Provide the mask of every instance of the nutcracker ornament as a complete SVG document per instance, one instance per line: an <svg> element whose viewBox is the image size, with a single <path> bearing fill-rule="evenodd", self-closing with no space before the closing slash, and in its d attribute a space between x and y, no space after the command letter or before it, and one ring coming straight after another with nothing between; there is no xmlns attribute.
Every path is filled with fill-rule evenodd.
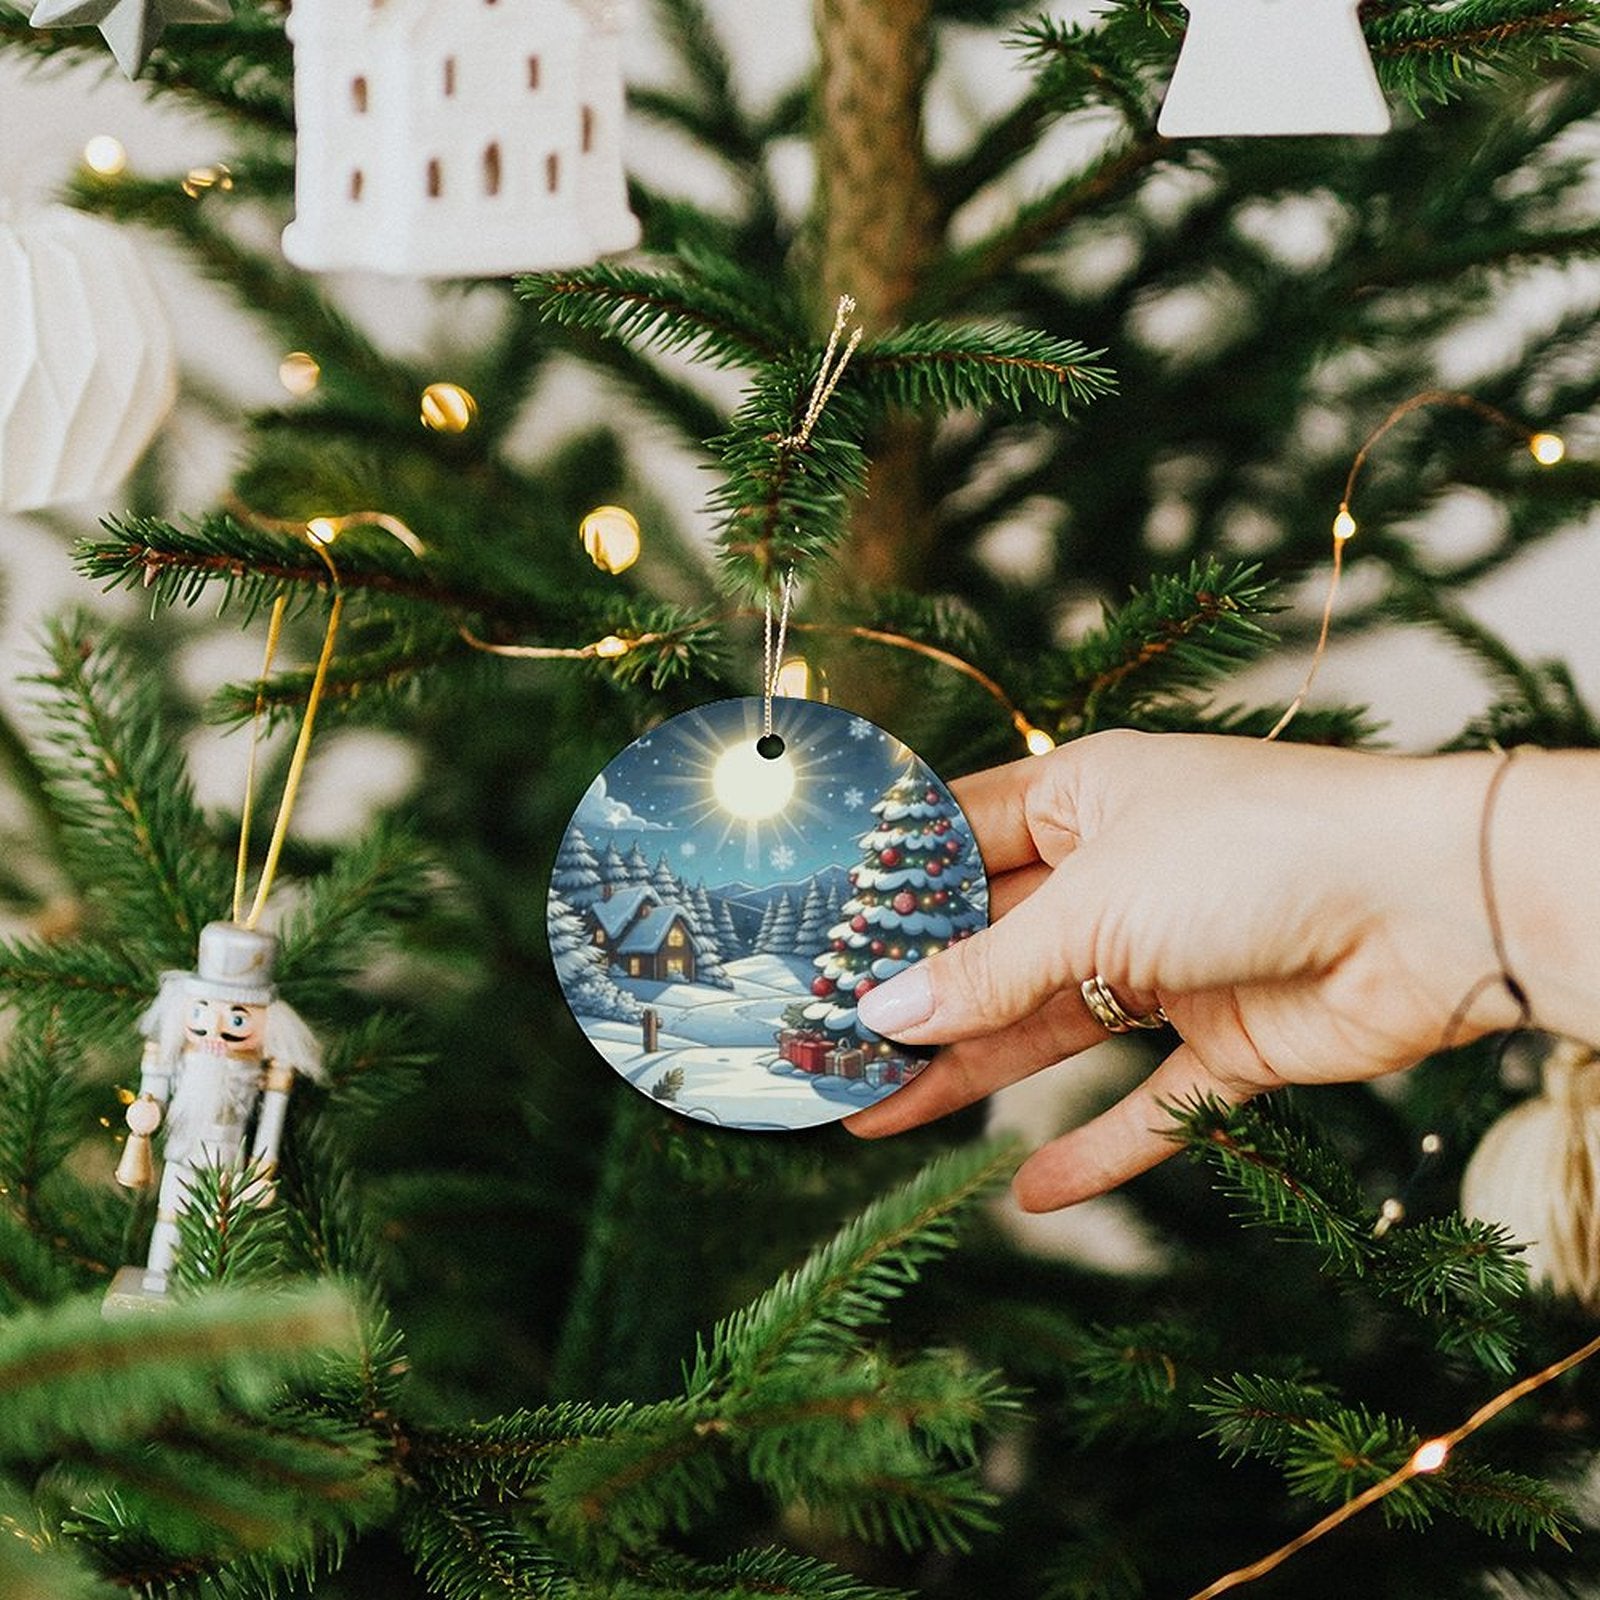
<svg viewBox="0 0 1600 1600"><path fill-rule="evenodd" d="M232 1168L252 1175L255 1203L270 1203L289 1098L297 1075L324 1082L320 1046L306 1024L278 995L272 979L278 946L274 936L237 922L213 922L201 931L196 971L164 973L159 994L140 1022L145 1044L139 1093L125 1113L129 1132L116 1178L127 1188L147 1188L153 1183L152 1136L165 1123L157 1215L145 1266L126 1266L115 1276L107 1307L144 1303L164 1295L178 1251L178 1218L187 1205L194 1176L201 1168Z"/></svg>

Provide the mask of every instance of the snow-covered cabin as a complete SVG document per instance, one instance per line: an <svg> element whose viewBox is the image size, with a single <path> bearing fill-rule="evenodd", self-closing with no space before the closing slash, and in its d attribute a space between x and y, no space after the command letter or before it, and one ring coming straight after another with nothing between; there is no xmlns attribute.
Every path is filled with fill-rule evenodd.
<svg viewBox="0 0 1600 1600"><path fill-rule="evenodd" d="M620 976L662 982L695 981L701 952L685 909L674 903L662 902L653 888L644 884L616 890L609 889L588 908L595 944L605 951L609 965Z"/></svg>
<svg viewBox="0 0 1600 1600"><path fill-rule="evenodd" d="M413 276L486 276L584 263L637 244L641 228L628 208L621 147L623 103L617 0L295 0L287 27L293 46L297 130L296 213L282 240L289 260L309 270L366 269Z"/></svg>

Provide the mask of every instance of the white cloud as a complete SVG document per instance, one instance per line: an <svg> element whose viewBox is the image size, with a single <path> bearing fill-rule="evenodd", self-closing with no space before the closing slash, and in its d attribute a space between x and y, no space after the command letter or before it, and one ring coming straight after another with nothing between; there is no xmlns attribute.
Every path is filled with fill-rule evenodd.
<svg viewBox="0 0 1600 1600"><path fill-rule="evenodd" d="M573 819L582 826L606 828L623 832L670 831L670 825L644 818L632 809L627 802L608 795L604 773L597 776L579 803Z"/></svg>

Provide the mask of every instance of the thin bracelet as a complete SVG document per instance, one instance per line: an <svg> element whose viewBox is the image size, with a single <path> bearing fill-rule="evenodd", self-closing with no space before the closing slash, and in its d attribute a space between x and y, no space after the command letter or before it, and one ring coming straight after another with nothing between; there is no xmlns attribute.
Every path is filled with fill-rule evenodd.
<svg viewBox="0 0 1600 1600"><path fill-rule="evenodd" d="M1501 788L1517 752L1517 746L1502 751L1487 786L1480 818L1478 852L1482 892L1492 945L1498 969L1475 983L1449 1019L1440 1049L1448 1049L1477 999L1487 990L1497 985L1504 988L1519 1009L1516 1021L1505 1033L1507 1040L1533 1024L1532 1008L1524 987L1511 971L1495 889L1492 852L1493 823Z"/></svg>

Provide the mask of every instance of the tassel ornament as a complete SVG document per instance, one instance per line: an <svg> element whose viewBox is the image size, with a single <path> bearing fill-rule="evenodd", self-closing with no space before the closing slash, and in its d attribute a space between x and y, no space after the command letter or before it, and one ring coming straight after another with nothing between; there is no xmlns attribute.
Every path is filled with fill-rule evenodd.
<svg viewBox="0 0 1600 1600"><path fill-rule="evenodd" d="M1559 1041L1544 1063L1542 1093L1512 1109L1489 1128L1468 1164L1462 1180L1461 1209L1466 1215L1499 1224L1528 1247L1524 1257L1532 1279L1574 1297L1589 1310L1600 1310L1600 1053L1573 1041Z"/></svg>

